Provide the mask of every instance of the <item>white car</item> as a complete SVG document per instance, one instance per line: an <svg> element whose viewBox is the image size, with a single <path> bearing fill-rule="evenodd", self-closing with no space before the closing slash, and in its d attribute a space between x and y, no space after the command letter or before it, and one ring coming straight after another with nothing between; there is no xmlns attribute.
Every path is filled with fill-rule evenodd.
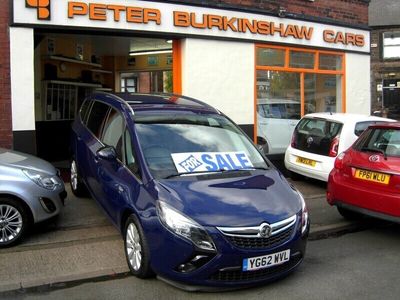
<svg viewBox="0 0 400 300"><path fill-rule="evenodd" d="M333 168L336 156L350 147L368 126L380 122L392 122L396 120L379 117L345 113L313 113L305 116L300 120L293 133L291 143L286 150L285 155L285 166L290 172L292 178L295 179L300 175L324 181L327 181L330 172Z"/></svg>
<svg viewBox="0 0 400 300"><path fill-rule="evenodd" d="M300 101L298 101L287 99L259 99L257 105L257 143L265 154L283 154L290 143L290 139L294 129L300 119Z"/></svg>

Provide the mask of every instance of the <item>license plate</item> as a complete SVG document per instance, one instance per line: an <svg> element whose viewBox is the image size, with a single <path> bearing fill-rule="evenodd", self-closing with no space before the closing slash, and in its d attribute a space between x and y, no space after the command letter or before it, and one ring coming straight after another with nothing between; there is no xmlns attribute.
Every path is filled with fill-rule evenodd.
<svg viewBox="0 0 400 300"><path fill-rule="evenodd" d="M297 157L296 162L299 163L307 165L313 167L315 167L316 163L316 161L309 159L301 157Z"/></svg>
<svg viewBox="0 0 400 300"><path fill-rule="evenodd" d="M387 185L388 183L389 185L390 175L381 173L364 170L360 169L356 169L354 176L356 178L364 180L369 181L375 182Z"/></svg>
<svg viewBox="0 0 400 300"><path fill-rule="evenodd" d="M243 260L243 271L250 271L255 270L272 267L273 266L279 265L288 261L289 261L290 257L290 249L284 251L275 253L269 255L261 256L257 257L247 258Z"/></svg>

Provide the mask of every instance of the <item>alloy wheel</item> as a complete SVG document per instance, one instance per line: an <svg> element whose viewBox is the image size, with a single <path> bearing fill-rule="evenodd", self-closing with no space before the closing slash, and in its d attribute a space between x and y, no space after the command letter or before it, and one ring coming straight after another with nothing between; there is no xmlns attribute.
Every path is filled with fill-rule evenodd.
<svg viewBox="0 0 400 300"><path fill-rule="evenodd" d="M14 207L10 205L6 204L1 204L0 207L0 243L5 243L9 242L13 240L18 236L22 229L23 225L23 219L21 213Z"/></svg>
<svg viewBox="0 0 400 300"><path fill-rule="evenodd" d="M141 268L142 264L142 250L140 236L137 228L134 223L130 223L127 228L126 235L126 251L128 258L128 260L132 268L136 271L137 271Z"/></svg>

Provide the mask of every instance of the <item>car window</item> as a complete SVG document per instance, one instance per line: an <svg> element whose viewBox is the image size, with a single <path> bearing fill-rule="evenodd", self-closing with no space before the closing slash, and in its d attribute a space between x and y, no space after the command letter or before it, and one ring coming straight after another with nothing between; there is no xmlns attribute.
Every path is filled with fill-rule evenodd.
<svg viewBox="0 0 400 300"><path fill-rule="evenodd" d="M340 135L343 125L342 123L332 121L324 119L312 118L303 118L298 124L294 132L294 136L293 147L307 152L328 156L329 154L332 142L336 137Z"/></svg>
<svg viewBox="0 0 400 300"><path fill-rule="evenodd" d="M400 157L400 130L396 129L377 128L373 128L367 130L363 136L358 140L354 147L356 150L364 152L379 152L387 156L393 156Z"/></svg>
<svg viewBox="0 0 400 300"><path fill-rule="evenodd" d="M123 161L123 145L122 136L123 132L124 122L122 115L115 110L116 109L111 109L109 113L106 121L104 125L102 141L105 145L112 146L116 149L117 156L120 161Z"/></svg>
<svg viewBox="0 0 400 300"><path fill-rule="evenodd" d="M226 155L226 153L243 153L253 167L269 168L262 156L248 139L236 126L223 116L217 115L207 115L201 114L192 115L178 114L174 115L160 114L153 114L155 115L135 116L135 124L141 148L145 157L145 160L153 176L157 178L165 178L172 175L177 174L177 168L173 159L180 155L185 156L191 154L196 155L200 153L210 157L214 154ZM212 163L215 167L217 171L223 168L218 164Z"/></svg>
<svg viewBox="0 0 400 300"><path fill-rule="evenodd" d="M90 113L88 117L87 126L90 131L98 138L100 138L102 127L102 126L107 115L108 109L109 111L109 106L101 102L95 101L92 106Z"/></svg>
<svg viewBox="0 0 400 300"><path fill-rule="evenodd" d="M371 125L383 123L385 123L386 122L378 121L362 121L364 122L360 122L356 123L354 132L356 136L359 136Z"/></svg>
<svg viewBox="0 0 400 300"><path fill-rule="evenodd" d="M139 161L136 159L137 157L136 153L133 147L132 142L131 136L128 130L126 129L124 134L125 156L124 162L127 167L136 175L140 178L141 178L140 172Z"/></svg>
<svg viewBox="0 0 400 300"><path fill-rule="evenodd" d="M83 103L80 110L80 115L81 121L85 124L87 119L87 115L89 111L90 105L92 102L88 99L83 102Z"/></svg>
<svg viewBox="0 0 400 300"><path fill-rule="evenodd" d="M287 119L293 119L298 120L301 118L300 105L298 104L294 104L295 103L291 104L287 104L286 107Z"/></svg>
<svg viewBox="0 0 400 300"><path fill-rule="evenodd" d="M269 104L258 104L257 106L257 110L259 115L264 118L279 119L294 119L298 120L301 118L300 105L296 103L287 103L289 104L281 103L271 103Z"/></svg>

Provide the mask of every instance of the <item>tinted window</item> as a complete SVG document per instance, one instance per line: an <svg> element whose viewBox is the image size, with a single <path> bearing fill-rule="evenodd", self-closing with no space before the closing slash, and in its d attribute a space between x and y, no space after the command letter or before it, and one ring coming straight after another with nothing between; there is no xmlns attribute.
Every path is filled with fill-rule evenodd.
<svg viewBox="0 0 400 300"><path fill-rule="evenodd" d="M124 125L124 121L122 115L118 113L115 109L111 109L107 119L104 125L102 141L105 145L112 146L116 149L117 154L118 158L122 161L123 155L123 151L122 136Z"/></svg>
<svg viewBox="0 0 400 300"><path fill-rule="evenodd" d="M355 128L355 132L354 130L355 135L359 136L371 125L376 124L383 123L385 122L369 121L363 121L365 122L360 122L356 123Z"/></svg>
<svg viewBox="0 0 400 300"><path fill-rule="evenodd" d="M294 142L293 147L301 150L317 154L328 156L333 139L339 135L342 128L342 124L337 122L330 121L323 119L307 118L303 118L299 123L296 128L294 134Z"/></svg>
<svg viewBox="0 0 400 300"><path fill-rule="evenodd" d="M125 163L128 168L136 175L140 178L141 178L138 161L137 161L136 157L137 157L134 149L132 143L131 135L130 135L128 130L125 130L124 138L125 144Z"/></svg>
<svg viewBox="0 0 400 300"><path fill-rule="evenodd" d="M257 107L258 113L259 113L261 117L267 118L280 119L300 119L300 104L287 104L283 103L281 104L258 104Z"/></svg>
<svg viewBox="0 0 400 300"><path fill-rule="evenodd" d="M353 147L359 151L366 152L376 152L381 153L387 156L393 156L400 157L400 130L396 129L373 128L375 129L368 129L362 137L358 141Z"/></svg>
<svg viewBox="0 0 400 300"><path fill-rule="evenodd" d="M86 123L86 120L89 109L91 102L90 100L85 100L82 105L80 111L80 117L83 123Z"/></svg>
<svg viewBox="0 0 400 300"><path fill-rule="evenodd" d="M106 104L97 101L93 103L92 108L89 115L87 123L87 126L92 133L98 138L100 137L102 126L105 119L107 115L107 112L109 108Z"/></svg>

